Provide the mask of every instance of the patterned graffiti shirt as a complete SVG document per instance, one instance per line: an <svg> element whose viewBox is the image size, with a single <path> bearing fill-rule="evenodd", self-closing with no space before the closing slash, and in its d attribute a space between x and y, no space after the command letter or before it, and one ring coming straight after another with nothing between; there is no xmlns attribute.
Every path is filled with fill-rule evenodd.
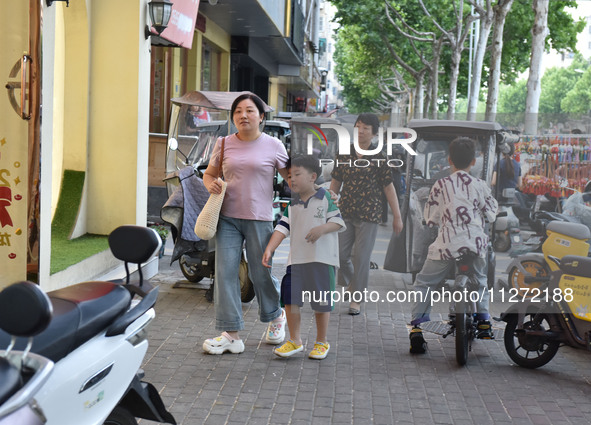
<svg viewBox="0 0 591 425"><path fill-rule="evenodd" d="M492 195L490 189L485 182L461 170L449 176L438 180L431 189L429 197L424 210L424 218L428 225L439 225L438 235L434 243L430 245L427 258L435 260L445 260L459 257L466 248L482 257L486 257L487 247L489 240L488 234L485 230L485 216L491 224L495 220L498 207L497 202Z"/></svg>
<svg viewBox="0 0 591 425"><path fill-rule="evenodd" d="M383 208L388 206L384 201L384 188L393 181L391 168L387 165L385 156L380 154L358 158L352 146L350 155L337 155L331 176L342 183L340 194L339 208L344 219L356 219L367 222L381 223L382 219Z"/></svg>

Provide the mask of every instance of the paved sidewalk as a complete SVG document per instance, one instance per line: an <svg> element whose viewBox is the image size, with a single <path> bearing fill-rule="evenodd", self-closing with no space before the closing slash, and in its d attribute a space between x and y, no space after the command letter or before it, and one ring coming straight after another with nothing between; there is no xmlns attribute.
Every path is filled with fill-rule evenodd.
<svg viewBox="0 0 591 425"><path fill-rule="evenodd" d="M426 334L428 353L410 356L407 324L410 317L410 305L403 303L365 303L359 316L348 316L348 304L339 303L331 316L329 336L331 350L325 361L310 360L302 353L286 360L271 354L272 347L264 342L266 324L259 322L256 301L244 305L245 330L241 334L246 348L243 354L206 355L202 350L203 339L219 335L214 322L214 306L206 301L202 289L173 288L173 284L184 279L177 264L168 267L169 257L161 259L160 273L151 281L161 284L155 319L150 329L150 347L145 359L146 380L154 384L179 424L390 424L398 423L431 424L514 424L591 423L591 358L588 353L564 347L546 367L535 370L527 370L514 365L505 353L502 340L475 341L466 367L457 367L453 338L444 339L434 334ZM380 270L372 270L370 288L385 296L387 291L405 289L400 275ZM308 352L314 342L315 326L311 309L304 306L302 317L302 332ZM274 273L281 278L285 265L274 268Z"/></svg>

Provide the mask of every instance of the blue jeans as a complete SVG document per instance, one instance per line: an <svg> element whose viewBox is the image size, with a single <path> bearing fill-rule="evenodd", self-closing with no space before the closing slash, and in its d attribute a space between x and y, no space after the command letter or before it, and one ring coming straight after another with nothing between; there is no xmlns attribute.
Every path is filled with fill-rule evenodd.
<svg viewBox="0 0 591 425"><path fill-rule="evenodd" d="M430 291L437 287L446 277L449 271L453 270L454 264L454 260L436 260L426 259L422 269L416 277L413 290L420 291L421 297L417 296L417 302L413 305L411 325L416 325L430 320L429 316L431 309ZM476 278L479 284L478 288L479 296L479 300L476 305L477 309L476 320L489 320L489 293L487 289L487 263L484 258L478 257L474 263L474 269Z"/></svg>
<svg viewBox="0 0 591 425"><path fill-rule="evenodd" d="M246 254L248 263L249 277L253 283L255 293L259 306L259 314L261 322L269 322L281 315L279 281L272 275L271 269L262 266L262 257L273 230L271 222L232 218L220 215L216 236L216 251L214 297L216 321L216 329L223 331L238 331L244 329L241 295L239 277L239 266L242 252L243 242L246 241Z"/></svg>

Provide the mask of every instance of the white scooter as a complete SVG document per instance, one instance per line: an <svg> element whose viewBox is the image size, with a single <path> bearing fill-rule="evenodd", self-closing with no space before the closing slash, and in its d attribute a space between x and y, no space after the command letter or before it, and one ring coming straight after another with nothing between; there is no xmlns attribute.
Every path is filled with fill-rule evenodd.
<svg viewBox="0 0 591 425"><path fill-rule="evenodd" d="M35 398L49 425L84 424L132 425L137 424L136 418L142 418L163 423L176 424L174 418L166 409L156 389L150 383L142 382L143 372L140 368L148 346L146 327L155 317L154 307L158 294L158 288L148 290L142 279L140 265L148 260L160 246L162 240L153 229L137 226L123 226L114 230L109 237L109 244L114 255L125 262L126 271L129 263L137 263L141 281L137 286L130 283L128 273L126 285L109 282L86 282L48 293L53 309L53 318L47 328L34 338L31 351L47 358L55 363L52 373L36 394ZM23 349L25 341L16 341L15 349ZM0 332L0 347L8 338ZM131 300L135 294L143 298L137 303Z"/></svg>
<svg viewBox="0 0 591 425"><path fill-rule="evenodd" d="M25 351L15 351L10 348L6 351L0 351L0 425L42 425L46 422L43 413L35 401L35 396L49 378L54 366L53 362L41 356L27 352L30 344ZM52 305L47 296L38 286L28 282L22 282L6 289L0 293L0 328L11 335L31 338L44 330L50 322L52 313Z"/></svg>

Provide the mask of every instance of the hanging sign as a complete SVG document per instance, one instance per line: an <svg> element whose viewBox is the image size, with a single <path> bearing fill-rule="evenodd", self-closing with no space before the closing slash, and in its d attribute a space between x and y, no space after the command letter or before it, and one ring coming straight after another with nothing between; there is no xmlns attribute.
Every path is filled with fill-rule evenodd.
<svg viewBox="0 0 591 425"><path fill-rule="evenodd" d="M199 0L173 0L173 3L170 20L167 27L160 35L160 37L184 48L191 49L199 5Z"/></svg>

